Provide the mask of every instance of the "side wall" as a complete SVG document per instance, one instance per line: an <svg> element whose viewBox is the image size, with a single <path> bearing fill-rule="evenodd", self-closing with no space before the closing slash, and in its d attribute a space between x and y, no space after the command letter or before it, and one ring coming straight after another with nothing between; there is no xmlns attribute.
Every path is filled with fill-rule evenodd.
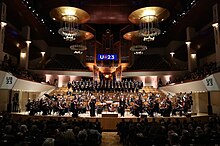
<svg viewBox="0 0 220 146"><path fill-rule="evenodd" d="M25 112L26 110L26 106L28 99L32 100L37 98L40 94L40 92L19 92L19 109L21 112Z"/></svg>
<svg viewBox="0 0 220 146"><path fill-rule="evenodd" d="M211 92L211 101L213 112L214 113L218 115L220 115L220 91L214 91L216 92Z"/></svg>
<svg viewBox="0 0 220 146"><path fill-rule="evenodd" d="M207 109L208 103L208 93L206 92L202 92L204 93L194 93L192 94L193 100L193 112L196 113L208 113L208 107ZM211 103L214 115L215 114L220 115L220 91L214 91L210 93L211 99Z"/></svg>
<svg viewBox="0 0 220 146"><path fill-rule="evenodd" d="M0 111L7 111L7 105L9 101L10 90L2 89L0 89Z"/></svg>

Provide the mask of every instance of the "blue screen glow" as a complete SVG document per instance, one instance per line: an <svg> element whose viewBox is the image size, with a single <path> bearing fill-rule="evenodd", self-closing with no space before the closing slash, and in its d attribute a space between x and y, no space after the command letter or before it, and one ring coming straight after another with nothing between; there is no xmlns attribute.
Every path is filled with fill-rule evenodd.
<svg viewBox="0 0 220 146"><path fill-rule="evenodd" d="M97 54L97 60L118 60L118 58L117 54Z"/></svg>

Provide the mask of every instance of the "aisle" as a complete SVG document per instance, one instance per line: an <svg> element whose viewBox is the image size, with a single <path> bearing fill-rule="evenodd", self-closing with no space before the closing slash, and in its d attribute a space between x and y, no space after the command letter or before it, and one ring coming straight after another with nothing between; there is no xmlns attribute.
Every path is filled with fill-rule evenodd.
<svg viewBox="0 0 220 146"><path fill-rule="evenodd" d="M121 146L123 145L119 143L119 135L118 137L117 132L102 132L102 142L100 146Z"/></svg>

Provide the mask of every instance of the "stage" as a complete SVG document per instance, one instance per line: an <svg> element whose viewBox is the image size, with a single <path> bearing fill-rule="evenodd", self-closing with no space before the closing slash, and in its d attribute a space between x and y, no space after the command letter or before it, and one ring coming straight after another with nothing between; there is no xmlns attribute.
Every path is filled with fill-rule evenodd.
<svg viewBox="0 0 220 146"><path fill-rule="evenodd" d="M36 119L34 118L40 119L44 119L46 120L50 118L51 120L51 118L55 120L61 119L66 118L64 119L71 120L75 119L79 120L84 119L94 122L97 120L101 123L101 127L103 128L103 131L116 131L117 127L115 126L122 121L123 118L126 121L132 120L132 121L136 122L138 118L143 119L143 118L147 118L149 122L151 122L153 118L157 121L162 120L160 119L165 119L165 120L169 119L172 121L178 118L181 121L186 120L190 120L188 119L192 118L196 120L207 120L209 117L209 115L204 113L196 113L198 114L192 113L188 113L188 115L186 117L185 115L181 116L177 115L178 116L163 117L159 114L154 117L149 117L146 113L142 113L139 118L133 115L129 113L131 112L125 112L125 116L123 117L117 112L102 112L102 114L99 114L93 117L90 117L90 114L87 110L87 112L83 114L79 114L77 118L72 117L72 115L71 113L67 113L63 116L60 116L56 114L52 115L45 115L37 114L33 116L30 116L28 112L22 112L18 113L16 112L12 112L11 115L14 118L19 118L26 119L31 118Z"/></svg>

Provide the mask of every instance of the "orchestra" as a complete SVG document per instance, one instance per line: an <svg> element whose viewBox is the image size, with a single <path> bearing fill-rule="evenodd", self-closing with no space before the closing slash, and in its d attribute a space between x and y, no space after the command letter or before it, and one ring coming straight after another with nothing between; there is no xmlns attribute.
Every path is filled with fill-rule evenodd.
<svg viewBox="0 0 220 146"><path fill-rule="evenodd" d="M136 87L141 88L141 83L134 81L132 82L127 80L119 82L111 82L103 81L99 83L95 81L90 81L85 82L81 80L77 82L73 81L72 83L68 82L68 92L64 95L57 94L51 95L53 96L48 95L43 98L35 100L31 100L29 99L26 105L26 109L30 115L40 114L45 115L52 115L56 114L62 116L66 114L72 114L73 117L78 117L78 114L89 112L91 117L93 117L105 111L113 112L117 111L123 117L127 108L134 116L139 117L143 113L147 113L148 116L153 117L159 114L164 117L172 115L175 116L178 111L181 117L183 113L185 114L190 111L193 103L191 93L181 93L175 98L171 98L170 95L162 96L160 94L148 93L143 90L140 92L135 92L136 89L132 90L132 86ZM103 88L107 88L112 86L113 88L108 88L111 90L115 87L126 87L128 88L115 92L109 92L104 90L103 92L98 92L86 90L79 92L80 90L88 88L98 90L94 88L94 84ZM74 89L71 92L70 88ZM130 86L131 90L128 90Z"/></svg>

